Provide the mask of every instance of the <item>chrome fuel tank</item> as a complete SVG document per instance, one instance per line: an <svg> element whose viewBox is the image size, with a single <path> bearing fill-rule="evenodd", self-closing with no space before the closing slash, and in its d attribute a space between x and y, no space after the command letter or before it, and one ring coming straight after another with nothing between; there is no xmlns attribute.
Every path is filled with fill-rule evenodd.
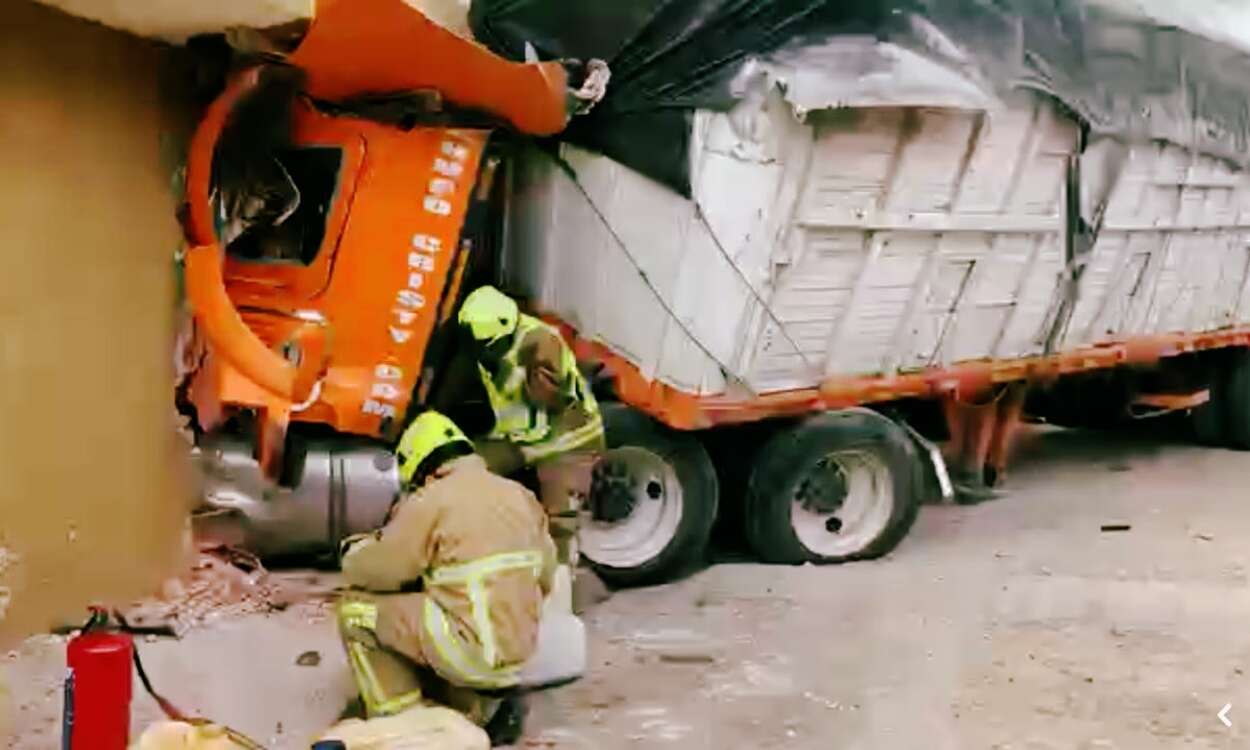
<svg viewBox="0 0 1250 750"><path fill-rule="evenodd" d="M399 490L398 476L393 455L385 448L327 442L310 444L294 488L278 487L264 479L246 441L217 439L196 449L204 471L204 506L197 516L196 530L199 537L243 547L263 557L318 554L333 551L342 537L380 527Z"/></svg>

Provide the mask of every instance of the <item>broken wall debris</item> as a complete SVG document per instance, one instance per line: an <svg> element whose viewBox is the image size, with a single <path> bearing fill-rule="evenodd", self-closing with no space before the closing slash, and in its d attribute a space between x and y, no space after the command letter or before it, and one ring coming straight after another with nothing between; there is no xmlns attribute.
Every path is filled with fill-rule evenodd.
<svg viewBox="0 0 1250 750"><path fill-rule="evenodd" d="M285 608L292 602L281 581L272 577L256 557L243 550L221 546L209 546L200 548L195 564L181 576L167 580L156 595L135 603L125 610L124 617L129 625L139 628L164 630L171 634L180 636L190 629L218 621L252 614L274 612Z"/></svg>

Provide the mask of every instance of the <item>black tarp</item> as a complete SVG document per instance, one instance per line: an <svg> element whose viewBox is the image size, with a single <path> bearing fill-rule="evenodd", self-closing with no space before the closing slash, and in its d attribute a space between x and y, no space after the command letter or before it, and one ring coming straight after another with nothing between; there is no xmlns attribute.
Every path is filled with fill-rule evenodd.
<svg viewBox="0 0 1250 750"><path fill-rule="evenodd" d="M563 137L606 154L688 195L688 146L693 108L726 109L735 101L729 84L747 60L785 53L790 60L802 59L802 50L844 35L861 35L922 54L998 96L1021 86L1041 90L1058 98L1098 133L1164 139L1243 163L1250 157L1250 54L1191 32L1113 10L1092 0L473 0L470 19L477 39L505 56L522 60L528 42L544 58L606 59L613 70L608 94L590 115L577 119Z"/></svg>
<svg viewBox="0 0 1250 750"><path fill-rule="evenodd" d="M733 104L728 85L743 61L814 34L824 37L832 33L869 33L885 24L888 11L878 3L841 3L819 0L473 0L470 18L475 37L499 54L523 60L526 43L532 44L542 58L607 59L613 75L606 98L587 116L576 119L564 137L610 156L684 193L689 193L688 150L691 110L702 107L722 110Z"/></svg>

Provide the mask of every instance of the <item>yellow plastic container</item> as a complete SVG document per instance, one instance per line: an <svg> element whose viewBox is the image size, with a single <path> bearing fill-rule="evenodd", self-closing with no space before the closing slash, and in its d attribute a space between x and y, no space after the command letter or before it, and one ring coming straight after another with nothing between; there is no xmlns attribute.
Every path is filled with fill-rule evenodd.
<svg viewBox="0 0 1250 750"><path fill-rule="evenodd" d="M347 720L334 727L317 740L341 740L349 750L489 750L490 742L485 732L458 712L441 706L417 706L394 716L367 720Z"/></svg>
<svg viewBox="0 0 1250 750"><path fill-rule="evenodd" d="M193 724L171 721L164 721L151 724L130 750L251 750L259 746L242 742L235 742L229 729L214 724Z"/></svg>

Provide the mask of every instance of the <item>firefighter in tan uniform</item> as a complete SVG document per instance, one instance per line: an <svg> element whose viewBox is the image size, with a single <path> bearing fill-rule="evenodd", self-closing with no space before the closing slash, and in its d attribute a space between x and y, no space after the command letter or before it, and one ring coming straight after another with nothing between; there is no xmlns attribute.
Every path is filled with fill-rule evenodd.
<svg viewBox="0 0 1250 750"><path fill-rule="evenodd" d="M457 319L475 343L478 373L496 419L490 433L474 441L492 470L506 477L525 467L535 466L539 477L541 501L549 516L560 562L575 569L577 562L576 542L578 510L589 489L594 462L605 447L603 423L597 403L569 347L555 328L529 315L521 314L515 301L492 286L479 288L466 297Z"/></svg>
<svg viewBox="0 0 1250 750"><path fill-rule="evenodd" d="M364 591L346 596L339 606L339 624L368 717L396 714L427 699L450 705L485 727L493 740L510 741L519 733L522 711L514 690L522 667L535 650L544 596L550 590L556 559L546 516L533 494L517 483L491 473L463 433L444 415L431 411L417 417L403 435L397 449L399 473L405 489L382 530L345 539L342 546L342 570L346 584Z"/></svg>

